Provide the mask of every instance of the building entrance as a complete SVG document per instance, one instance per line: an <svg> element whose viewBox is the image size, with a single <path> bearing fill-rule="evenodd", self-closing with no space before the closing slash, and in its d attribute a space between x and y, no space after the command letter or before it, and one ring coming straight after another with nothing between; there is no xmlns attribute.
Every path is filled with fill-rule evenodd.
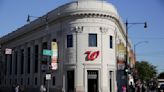
<svg viewBox="0 0 164 92"><path fill-rule="evenodd" d="M67 71L67 92L74 92L74 71L72 69L71 71Z"/></svg>
<svg viewBox="0 0 164 92"><path fill-rule="evenodd" d="M88 92L98 92L98 71L94 70L89 70L87 71L88 75Z"/></svg>

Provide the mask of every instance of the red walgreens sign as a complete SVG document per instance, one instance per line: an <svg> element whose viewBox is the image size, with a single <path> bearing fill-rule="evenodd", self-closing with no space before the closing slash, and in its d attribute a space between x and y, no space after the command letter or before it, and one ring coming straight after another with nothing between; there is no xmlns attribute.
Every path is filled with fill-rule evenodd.
<svg viewBox="0 0 164 92"><path fill-rule="evenodd" d="M87 54L86 58L88 61L92 61L96 59L99 55L99 51L93 51L95 52L87 51L84 53Z"/></svg>

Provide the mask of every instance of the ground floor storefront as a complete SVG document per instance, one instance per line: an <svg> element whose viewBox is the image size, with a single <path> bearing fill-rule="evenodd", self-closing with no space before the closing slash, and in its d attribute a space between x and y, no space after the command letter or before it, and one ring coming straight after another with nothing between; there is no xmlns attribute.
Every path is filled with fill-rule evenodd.
<svg viewBox="0 0 164 92"><path fill-rule="evenodd" d="M85 65L87 66L80 68L79 66L78 68L75 66L66 66L62 73L61 71L60 74L62 74L62 77L60 78L56 76L55 81L57 81L61 80L61 82L56 82L55 86L51 85L52 81L54 81L53 79L49 80L49 83L51 84L47 84L48 82L46 81L45 85L44 85L47 90L49 90L49 92L116 92L117 88L116 76L116 72L115 68L107 67L102 67L102 65ZM27 84L25 83L23 84L17 84L20 86L20 90L22 90L22 86L25 92L40 92L40 88L41 84L39 84L36 86L25 85ZM1 92L14 92L16 85L4 85L2 86L1 87Z"/></svg>

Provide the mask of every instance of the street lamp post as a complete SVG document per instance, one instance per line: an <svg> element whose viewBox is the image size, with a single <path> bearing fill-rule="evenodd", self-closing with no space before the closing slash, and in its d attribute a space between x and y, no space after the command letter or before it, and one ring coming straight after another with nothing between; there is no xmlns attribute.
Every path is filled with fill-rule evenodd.
<svg viewBox="0 0 164 92"><path fill-rule="evenodd" d="M48 33L49 29L48 20L48 15L47 15L44 17L40 17L32 16L28 15L27 22L31 22L30 21L31 16L33 18L40 18L45 21L46 29L47 33L47 37L49 35L49 31ZM50 65L51 67L50 58L48 55L47 68L47 74L46 75L50 75L51 78L51 73ZM47 92L49 92L49 85L50 87L49 80L51 79L47 79ZM49 44L48 47L49 48L50 48ZM49 73L50 73L50 74L49 74Z"/></svg>
<svg viewBox="0 0 164 92"><path fill-rule="evenodd" d="M2 73L3 75L2 70L3 68L1 67L3 66L2 63L3 65L2 60L2 55L1 44L0 45L0 66L2 69L0 70L0 82L2 79Z"/></svg>
<svg viewBox="0 0 164 92"><path fill-rule="evenodd" d="M125 61L125 65L126 79L126 83L127 81L126 86L127 86L126 91L128 92L129 87L128 86L128 72L129 70L128 67L129 69L128 64L128 43L129 45L128 40L128 28L132 26L133 25L142 24L144 24L144 28L147 28L147 23L145 22L142 23L140 22L129 23L127 19L125 24L126 30L126 52ZM131 26L129 26L130 24Z"/></svg>

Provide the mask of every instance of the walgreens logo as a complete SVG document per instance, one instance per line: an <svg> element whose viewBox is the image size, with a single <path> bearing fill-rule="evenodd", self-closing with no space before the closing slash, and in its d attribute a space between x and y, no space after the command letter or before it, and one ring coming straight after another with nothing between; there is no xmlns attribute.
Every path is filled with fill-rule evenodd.
<svg viewBox="0 0 164 92"><path fill-rule="evenodd" d="M95 52L90 51L86 51L85 54L87 54L86 59L88 61L92 61L96 59L99 55L100 52L98 51L93 51Z"/></svg>

